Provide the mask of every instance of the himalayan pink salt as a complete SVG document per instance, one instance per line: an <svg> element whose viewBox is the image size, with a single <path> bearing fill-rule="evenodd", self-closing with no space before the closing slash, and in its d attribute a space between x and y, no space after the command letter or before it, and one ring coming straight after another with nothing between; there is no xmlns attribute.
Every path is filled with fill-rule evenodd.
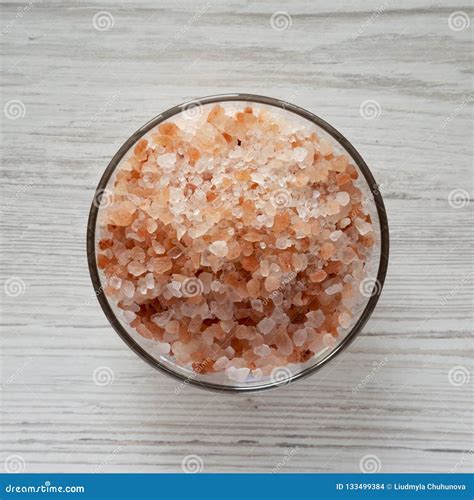
<svg viewBox="0 0 474 500"><path fill-rule="evenodd" d="M289 356L293 351L294 347L292 342L288 334L281 330L276 336L275 342L277 347L277 351L280 355L285 356Z"/></svg>
<svg viewBox="0 0 474 500"><path fill-rule="evenodd" d="M315 311L310 311L310 312L306 314L309 326L313 328L319 328L323 323L325 319L325 314L319 309Z"/></svg>
<svg viewBox="0 0 474 500"><path fill-rule="evenodd" d="M309 278L311 282L316 283L322 282L327 276L327 273L323 270L317 270L314 272L309 274Z"/></svg>
<svg viewBox="0 0 474 500"><path fill-rule="evenodd" d="M231 366L226 369L226 371L227 375L230 380L233 380L239 382L244 382L247 378L250 371L250 369L245 367L239 368L233 367L235 366Z"/></svg>
<svg viewBox="0 0 474 500"><path fill-rule="evenodd" d="M169 343L165 343L157 342L154 348L155 353L161 355L166 355L170 352L171 348L170 344Z"/></svg>
<svg viewBox="0 0 474 500"><path fill-rule="evenodd" d="M219 371L225 370L225 368L229 365L230 361L226 356L222 356L215 361L213 366L214 370Z"/></svg>
<svg viewBox="0 0 474 500"><path fill-rule="evenodd" d="M215 255L219 257L224 257L227 255L228 251L228 247L226 242L224 241L216 241L209 245L209 251L213 253Z"/></svg>
<svg viewBox="0 0 474 500"><path fill-rule="evenodd" d="M347 192L343 191L339 191L336 196L336 200L338 204L344 207L348 205L350 201L350 196Z"/></svg>
<svg viewBox="0 0 474 500"><path fill-rule="evenodd" d="M372 231L372 225L360 218L356 218L354 222L355 225L357 229L361 235L364 235Z"/></svg>
<svg viewBox="0 0 474 500"><path fill-rule="evenodd" d="M346 155L338 154L329 140L323 139L309 122L293 124L290 119L263 106L236 105L232 108L221 105L203 106L199 116L175 117L157 126L136 144L118 168L112 190L111 203L100 211L97 262L103 276L105 293L123 313L123 320L154 345L153 352L203 376L219 372L239 384L271 375L275 368L309 361L320 352L337 344L340 333L352 325L361 297L359 288L374 242L372 222L363 205L364 197L358 185L358 171Z"/></svg>
<svg viewBox="0 0 474 500"><path fill-rule="evenodd" d="M344 328L348 328L350 326L351 320L352 318L350 314L346 312L342 312L339 316L338 320L340 325Z"/></svg>
<svg viewBox="0 0 474 500"><path fill-rule="evenodd" d="M128 323L132 323L130 322L134 321L137 316L133 311L126 310L123 312L123 316L125 320Z"/></svg>
<svg viewBox="0 0 474 500"><path fill-rule="evenodd" d="M335 346L337 341L336 340L331 334L326 334L324 335L323 336L323 345L326 347L331 347Z"/></svg>
<svg viewBox="0 0 474 500"><path fill-rule="evenodd" d="M145 272L146 270L146 266L139 262L135 261L132 261L127 267L127 269L130 274L134 276L139 276Z"/></svg>
<svg viewBox="0 0 474 500"><path fill-rule="evenodd" d="M307 338L307 334L306 329L298 329L293 335L293 341L295 345L296 346L302 346Z"/></svg>
<svg viewBox="0 0 474 500"><path fill-rule="evenodd" d="M280 280L274 276L270 276L265 279L264 286L267 292L272 292L280 287Z"/></svg>
<svg viewBox="0 0 474 500"><path fill-rule="evenodd" d="M160 274L164 273L172 268L172 263L170 258L169 257L157 258L159 257L152 259L153 272L156 273Z"/></svg>
<svg viewBox="0 0 474 500"><path fill-rule="evenodd" d="M147 218L146 227L148 232L151 233L155 232L158 226L157 222L153 219L149 218L148 220Z"/></svg>
<svg viewBox="0 0 474 500"><path fill-rule="evenodd" d="M270 355L272 351L272 349L268 346L269 345L263 344L259 346L258 346L253 349L253 352L258 356L262 357L266 357Z"/></svg>
<svg viewBox="0 0 474 500"><path fill-rule="evenodd" d="M247 282L246 286L250 297L258 298L260 294L261 289L260 285L260 281L258 279L252 278Z"/></svg>
<svg viewBox="0 0 474 500"><path fill-rule="evenodd" d="M125 297L132 298L134 295L135 291L135 287L133 283L133 282L127 280L123 280L121 289Z"/></svg>
<svg viewBox="0 0 474 500"><path fill-rule="evenodd" d="M334 255L335 251L336 250L334 245L330 242L326 242L322 245L321 250L321 257L326 260L327 260Z"/></svg>
<svg viewBox="0 0 474 500"><path fill-rule="evenodd" d="M333 295L342 291L343 287L342 284L338 283L337 283L330 286L325 289L325 293L328 295Z"/></svg>
<svg viewBox="0 0 474 500"><path fill-rule="evenodd" d="M270 333L276 325L275 321L273 319L269 318L263 318L257 325L258 330L264 335Z"/></svg>

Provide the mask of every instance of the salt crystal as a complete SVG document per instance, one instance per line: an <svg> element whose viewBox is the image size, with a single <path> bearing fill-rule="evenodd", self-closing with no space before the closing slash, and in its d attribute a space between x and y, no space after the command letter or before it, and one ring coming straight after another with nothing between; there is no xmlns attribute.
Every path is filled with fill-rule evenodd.
<svg viewBox="0 0 474 500"><path fill-rule="evenodd" d="M342 291L342 284L338 283L337 283L330 286L325 289L325 293L328 295L333 295Z"/></svg>
<svg viewBox="0 0 474 500"><path fill-rule="evenodd" d="M313 328L317 328L321 326L324 322L325 320L325 316L321 309L317 309L319 310L307 312L306 316L308 319L309 326Z"/></svg>
<svg viewBox="0 0 474 500"><path fill-rule="evenodd" d="M123 312L123 316L125 320L127 323L131 323L137 316L133 311L125 310Z"/></svg>
<svg viewBox="0 0 474 500"><path fill-rule="evenodd" d="M122 284L122 280L118 277L117 276L113 276L109 279L109 283L111 287L116 289L120 289Z"/></svg>
<svg viewBox="0 0 474 500"><path fill-rule="evenodd" d="M343 234L341 230L337 230L330 233L329 237L331 240L332 241L337 241L342 235Z"/></svg>
<svg viewBox="0 0 474 500"><path fill-rule="evenodd" d="M265 335L270 333L276 325L275 321L273 319L269 318L263 318L257 325L258 330Z"/></svg>
<svg viewBox="0 0 474 500"><path fill-rule="evenodd" d="M154 287L154 277L152 273L149 273L145 276L146 286L149 289L153 289Z"/></svg>
<svg viewBox="0 0 474 500"><path fill-rule="evenodd" d="M159 313L151 317L151 321L152 321L158 326L164 328L166 325L170 320L173 314L173 310L168 310L162 313Z"/></svg>
<svg viewBox="0 0 474 500"><path fill-rule="evenodd" d="M230 379L239 382L244 382L247 378L250 372L250 369L245 367L241 368L236 368L233 366L231 366L226 369L226 373L229 378Z"/></svg>
<svg viewBox="0 0 474 500"><path fill-rule="evenodd" d="M209 245L209 248L210 252L219 257L224 257L227 255L228 251L228 247L226 242L224 241L216 241Z"/></svg>
<svg viewBox="0 0 474 500"><path fill-rule="evenodd" d="M302 346L307 338L307 334L306 329L298 329L293 335L293 343L297 346Z"/></svg>
<svg viewBox="0 0 474 500"><path fill-rule="evenodd" d="M166 153L168 154L159 155L157 158L157 162L159 166L165 169L169 169L173 167L176 162L176 154L174 153Z"/></svg>
<svg viewBox="0 0 474 500"><path fill-rule="evenodd" d="M158 242L154 240L152 240L152 247L156 254L163 254L165 251L165 247Z"/></svg>
<svg viewBox="0 0 474 500"><path fill-rule="evenodd" d="M336 201L342 206L346 206L349 204L350 200L350 196L347 192L341 191L342 192L338 192L336 196Z"/></svg>
<svg viewBox="0 0 474 500"><path fill-rule="evenodd" d="M141 263L133 261L134 262L130 262L127 268L130 274L134 276L139 276L145 272L146 270L146 266Z"/></svg>
<svg viewBox="0 0 474 500"><path fill-rule="evenodd" d="M351 221L351 219L346 217L341 220L339 224L342 229L343 229L350 225Z"/></svg>
<svg viewBox="0 0 474 500"><path fill-rule="evenodd" d="M125 296L128 297L132 298L134 295L135 291L135 287L131 281L123 280L122 285L122 290Z"/></svg>
<svg viewBox="0 0 474 500"><path fill-rule="evenodd" d="M372 225L363 220L359 218L356 218L354 222L355 225L358 231L362 236L372 231Z"/></svg>
<svg viewBox="0 0 474 500"><path fill-rule="evenodd" d="M270 355L272 351L272 349L268 346L269 345L263 344L259 346L258 346L253 349L253 352L258 356L262 357L266 357Z"/></svg>
<svg viewBox="0 0 474 500"><path fill-rule="evenodd" d="M307 148L300 147L298 147L293 149L293 159L297 162L303 162L305 159L308 153L309 152L305 149Z"/></svg>
<svg viewBox="0 0 474 500"><path fill-rule="evenodd" d="M351 320L351 315L345 312L344 312L340 314L338 319L339 323L343 328L347 328L350 326Z"/></svg>
<svg viewBox="0 0 474 500"><path fill-rule="evenodd" d="M331 347L335 346L337 342L335 338L330 334L325 334L323 337L323 345L327 347Z"/></svg>
<svg viewBox="0 0 474 500"><path fill-rule="evenodd" d="M155 344L153 350L154 348L155 353L159 355L165 355L170 353L171 347L169 343L163 343L159 342Z"/></svg>
<svg viewBox="0 0 474 500"><path fill-rule="evenodd" d="M153 219L148 219L146 224L147 230L150 234L151 233L155 232L158 226L155 220Z"/></svg>
<svg viewBox="0 0 474 500"><path fill-rule="evenodd" d="M282 238L277 238L275 245L277 249L285 249L289 247L293 244L291 240L287 238L284 238L280 237Z"/></svg>
<svg viewBox="0 0 474 500"><path fill-rule="evenodd" d="M273 291L278 289L281 285L280 279L274 276L270 276L265 279L264 285L265 289L269 292L273 292Z"/></svg>
<svg viewBox="0 0 474 500"><path fill-rule="evenodd" d="M223 357L219 357L214 363L213 368L215 371L221 371L223 370L229 365L230 361L226 356L221 356Z"/></svg>
<svg viewBox="0 0 474 500"><path fill-rule="evenodd" d="M267 277L270 273L270 264L267 260L263 259L260 263L260 267L261 273L263 277Z"/></svg>

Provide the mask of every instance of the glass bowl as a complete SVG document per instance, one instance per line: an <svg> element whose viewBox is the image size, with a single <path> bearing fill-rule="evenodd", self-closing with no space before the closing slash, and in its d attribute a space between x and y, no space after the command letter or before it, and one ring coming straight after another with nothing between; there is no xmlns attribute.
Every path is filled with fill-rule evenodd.
<svg viewBox="0 0 474 500"><path fill-rule="evenodd" d="M387 270L389 246L389 235L387 218L381 194L373 176L361 156L343 135L319 117L295 105L273 98L247 94L227 94L206 97L176 106L155 117L133 134L123 145L111 160L99 183L91 206L88 224L87 247L89 270L97 298L106 316L115 330L130 348L153 367L177 379L181 384L177 386L176 391L188 384L211 390L234 392L246 392L262 390L286 384L314 373L346 348L365 325L373 311L381 293ZM97 247L101 230L98 219L102 206L107 205L107 195L112 192L116 174L138 141L147 135L160 124L172 118L177 123L212 107L217 103L236 110L250 104L258 109L271 107L272 112L314 129L320 137L331 143L336 153L347 154L360 174L356 184L363 194L362 205L371 218L375 239L372 253L365 267L365 278L359 283L360 299L351 322L343 331L334 345L326 347L305 362L275 368L270 375L255 380L250 375L247 380L240 382L227 378L224 373L208 373L179 365L169 354L162 354L157 341L142 337L123 317L123 312L104 292L104 276L97 263Z"/></svg>

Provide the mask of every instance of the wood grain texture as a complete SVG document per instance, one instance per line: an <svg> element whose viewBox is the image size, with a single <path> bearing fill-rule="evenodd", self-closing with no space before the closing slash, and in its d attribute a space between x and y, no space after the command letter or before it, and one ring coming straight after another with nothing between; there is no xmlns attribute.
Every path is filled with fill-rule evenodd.
<svg viewBox="0 0 474 500"><path fill-rule="evenodd" d="M207 472L260 471L357 472L363 457L376 454L384 472L443 472L472 470L472 353L473 201L454 209L447 200L451 191L461 189L472 194L472 8L461 0L434 2L428 0L348 2L305 1L279 2L108 1L60 2L3 2L2 39L2 212L0 228L2 288L1 419L2 429L0 459L10 469L13 456L20 455L27 472L136 472L181 471L183 456L199 454ZM130 352L108 324L96 300L89 279L85 250L86 221L94 189L109 159L132 132L156 114L190 98L237 91L283 98L314 112L334 125L356 146L383 187L391 231L390 267L382 298L366 328L350 348L310 379L265 393L248 396L219 395L188 387L176 394L177 383L154 371ZM100 387L93 382L93 371L102 365L113 370L114 382ZM271 15L284 10L291 16L291 28L280 31L271 28ZM113 28L101 32L93 27L93 17L104 10L113 17ZM448 21L452 12L463 11L471 25L457 32ZM381 112L375 119L364 119L361 104L374 99ZM11 119L13 99L22 101L25 117ZM19 279L20 294L12 293L12 277ZM454 367L461 379L448 377Z"/></svg>

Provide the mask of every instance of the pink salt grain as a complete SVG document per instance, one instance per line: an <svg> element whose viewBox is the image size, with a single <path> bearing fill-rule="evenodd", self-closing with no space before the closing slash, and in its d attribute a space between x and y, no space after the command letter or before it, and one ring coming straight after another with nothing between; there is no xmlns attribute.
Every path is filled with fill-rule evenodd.
<svg viewBox="0 0 474 500"><path fill-rule="evenodd" d="M265 279L264 287L268 292L272 292L280 287L280 280L274 276L270 276Z"/></svg>
<svg viewBox="0 0 474 500"><path fill-rule="evenodd" d="M199 117L162 123L137 143L117 171L111 205L101 210L97 263L104 277L104 290L123 312L124 321L152 343L154 352L202 375L222 373L238 384L270 376L274 368L308 360L326 348L336 346L339 331L350 328L360 296L359 286L374 242L372 222L362 206L363 195L356 183L358 172L347 156L337 154L329 140L320 138L310 124L289 127L284 116L265 108L242 107L236 111L217 104L209 111L205 105Z"/></svg>
<svg viewBox="0 0 474 500"><path fill-rule="evenodd" d="M210 252L219 257L224 257L227 255L228 251L228 247L226 242L224 241L214 241L209 247Z"/></svg>
<svg viewBox="0 0 474 500"><path fill-rule="evenodd" d="M272 331L276 324L274 320L270 318L263 318L257 325L258 330L265 335L266 334L270 333Z"/></svg>

